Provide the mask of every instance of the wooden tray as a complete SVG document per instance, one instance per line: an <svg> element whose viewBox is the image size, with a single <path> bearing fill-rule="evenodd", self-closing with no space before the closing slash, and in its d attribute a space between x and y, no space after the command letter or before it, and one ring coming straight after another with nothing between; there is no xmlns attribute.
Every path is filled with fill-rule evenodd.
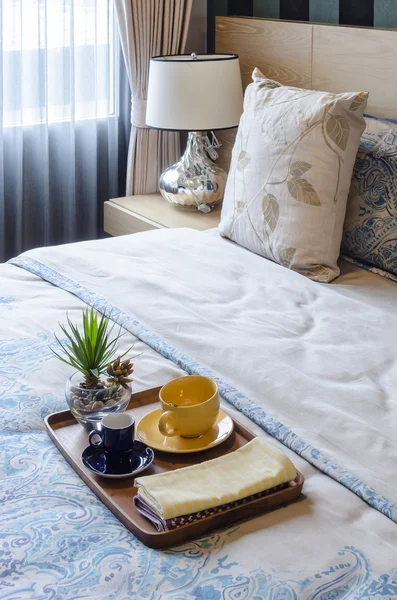
<svg viewBox="0 0 397 600"><path fill-rule="evenodd" d="M298 472L296 479L283 489L243 505L167 532L157 532L153 525L136 510L132 499L137 491L132 477L120 480L106 479L92 473L83 467L81 460L82 451L88 446L88 436L86 431L75 419L69 410L47 415L45 422L49 435L62 454L80 477L109 509L141 542L152 548L164 548L180 544L185 541L205 534L210 531L227 526L238 520L247 519L292 502L300 496L304 480L303 476ZM223 443L216 447L199 453L183 454L173 454L155 451L155 461L142 475L147 475L172 470L221 456L239 448L256 436L236 421L233 434ZM145 414L159 407L158 396L160 387L132 394L128 409L138 422Z"/></svg>

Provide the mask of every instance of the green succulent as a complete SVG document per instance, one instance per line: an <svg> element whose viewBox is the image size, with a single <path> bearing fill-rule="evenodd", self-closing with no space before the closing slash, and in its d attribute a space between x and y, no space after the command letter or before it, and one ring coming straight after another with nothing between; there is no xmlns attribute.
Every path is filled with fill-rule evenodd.
<svg viewBox="0 0 397 600"><path fill-rule="evenodd" d="M54 355L63 362L74 367L84 375L85 387L93 389L101 385L100 376L107 371L107 367L114 359L118 346L119 339L122 337L121 326L116 336L112 338L112 332L114 328L114 323L110 324L109 317L103 315L99 318L98 314L92 309L87 308L83 313L83 325L81 333L67 315L68 327L60 323L60 328L66 337L66 341L61 341L56 335L55 338L60 348L60 354L51 348ZM131 349L132 345L126 352L119 357L120 361Z"/></svg>

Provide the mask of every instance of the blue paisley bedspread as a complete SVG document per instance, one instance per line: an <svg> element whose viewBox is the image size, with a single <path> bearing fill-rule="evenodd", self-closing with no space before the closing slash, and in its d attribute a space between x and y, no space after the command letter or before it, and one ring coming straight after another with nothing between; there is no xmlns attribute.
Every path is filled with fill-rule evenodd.
<svg viewBox="0 0 397 600"><path fill-rule="evenodd" d="M146 548L101 504L69 466L49 439L42 421L47 414L65 408L64 383L71 371L54 358L49 348L67 311L72 319L81 320L81 309L89 303L104 311L116 306L103 293L101 286L87 282L84 270L80 282L57 269L41 255L28 254L12 264L0 266L0 308L1 328L0 351L0 600L134 599L213 600L255 600L397 598L397 526L394 522L393 503L312 443L304 442L303 431L296 432L249 399L216 370L215 374L228 403L226 409L258 434L266 437L286 451L306 477L305 494L302 501L269 514L166 551L157 551ZM206 372L209 367L186 354L184 338L179 351L166 340L167 333L155 319L156 334L149 329L152 314L148 312L145 325L123 307L111 314L127 328L123 343L126 348L133 342L145 353L136 362L134 390L157 386L185 371ZM115 245L105 240L90 249L114 252ZM108 286L114 286L105 269L96 276ZM180 326L183 332L187 324L181 311ZM71 246L63 250L66 263ZM161 303L172 302L172 298L163 296ZM126 290L120 285L120 301Z"/></svg>

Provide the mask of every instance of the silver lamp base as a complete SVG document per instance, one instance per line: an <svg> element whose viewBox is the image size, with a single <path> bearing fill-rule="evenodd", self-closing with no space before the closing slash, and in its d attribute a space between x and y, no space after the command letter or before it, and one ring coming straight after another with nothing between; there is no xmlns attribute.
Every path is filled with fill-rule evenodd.
<svg viewBox="0 0 397 600"><path fill-rule="evenodd" d="M199 132L190 132L186 149L179 162L167 169L160 177L159 186L160 192L167 201L186 209L198 210L205 213L210 212L215 205L222 201L224 194L227 176L226 172L212 161L206 153L203 134Z"/></svg>

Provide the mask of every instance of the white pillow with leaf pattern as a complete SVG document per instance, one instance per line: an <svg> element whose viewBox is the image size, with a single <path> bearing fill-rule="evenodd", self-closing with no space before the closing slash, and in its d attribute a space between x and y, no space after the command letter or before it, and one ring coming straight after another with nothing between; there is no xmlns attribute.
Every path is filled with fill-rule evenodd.
<svg viewBox="0 0 397 600"><path fill-rule="evenodd" d="M252 251L318 281L328 282L339 275L338 264L346 206L355 160L361 136L365 128L364 112L368 96L367 92L335 94L287 87L265 78L259 70L255 69L252 83L246 90L244 109L235 143L222 211L220 233Z"/></svg>

